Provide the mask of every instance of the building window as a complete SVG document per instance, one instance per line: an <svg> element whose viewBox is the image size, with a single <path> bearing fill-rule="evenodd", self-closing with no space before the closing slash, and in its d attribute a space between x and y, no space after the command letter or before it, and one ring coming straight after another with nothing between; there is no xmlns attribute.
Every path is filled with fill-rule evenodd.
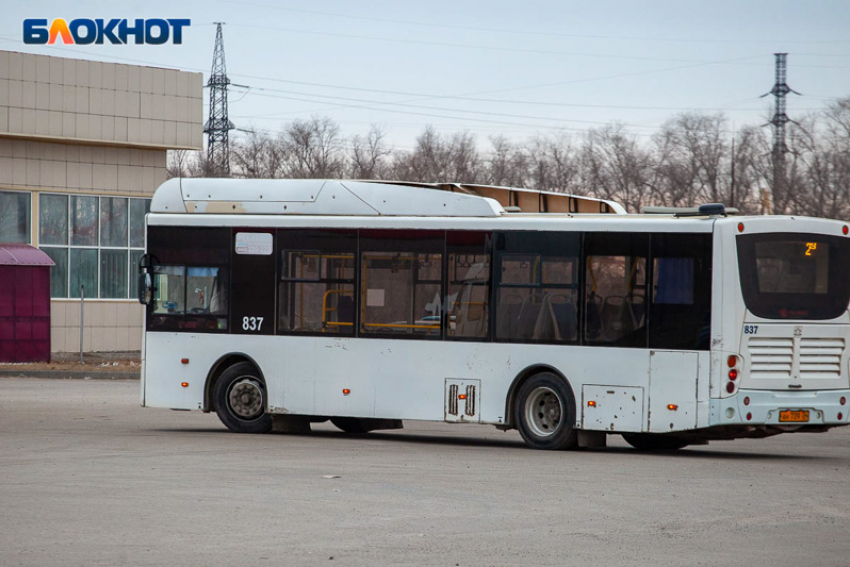
<svg viewBox="0 0 850 567"><path fill-rule="evenodd" d="M17 243L31 243L30 223L31 215L31 194L27 192L20 192L0 191L0 242Z"/></svg>
<svg viewBox="0 0 850 567"><path fill-rule="evenodd" d="M122 299L135 298L137 291L136 264L144 251L144 218L150 207L150 199L72 195L41 194L39 204L39 246L56 264L51 269L51 298L80 297L82 285L85 298Z"/></svg>

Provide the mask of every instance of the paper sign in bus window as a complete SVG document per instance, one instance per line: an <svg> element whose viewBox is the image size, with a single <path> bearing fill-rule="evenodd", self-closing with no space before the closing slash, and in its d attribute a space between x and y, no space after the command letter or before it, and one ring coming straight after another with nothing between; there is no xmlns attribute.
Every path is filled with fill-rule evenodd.
<svg viewBox="0 0 850 567"><path fill-rule="evenodd" d="M385 289L367 289L366 302L367 307L385 307Z"/></svg>
<svg viewBox="0 0 850 567"><path fill-rule="evenodd" d="M243 233L241 232L236 234L235 250L237 254L244 255L271 255L273 251L273 236L269 233Z"/></svg>

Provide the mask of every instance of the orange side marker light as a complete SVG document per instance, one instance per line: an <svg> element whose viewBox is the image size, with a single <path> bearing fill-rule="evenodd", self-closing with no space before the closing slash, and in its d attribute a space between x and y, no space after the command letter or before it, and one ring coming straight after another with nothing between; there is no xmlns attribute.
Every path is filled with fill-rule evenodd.
<svg viewBox="0 0 850 567"><path fill-rule="evenodd" d="M182 381L181 386L185 388L189 386L189 383L187 382L183 382Z"/></svg>

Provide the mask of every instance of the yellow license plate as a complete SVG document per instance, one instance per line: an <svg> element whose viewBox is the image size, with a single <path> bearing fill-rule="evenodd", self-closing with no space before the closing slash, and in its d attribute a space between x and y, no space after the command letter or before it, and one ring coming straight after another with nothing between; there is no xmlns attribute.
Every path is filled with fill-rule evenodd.
<svg viewBox="0 0 850 567"><path fill-rule="evenodd" d="M779 422L809 422L809 410L784 410L780 411Z"/></svg>

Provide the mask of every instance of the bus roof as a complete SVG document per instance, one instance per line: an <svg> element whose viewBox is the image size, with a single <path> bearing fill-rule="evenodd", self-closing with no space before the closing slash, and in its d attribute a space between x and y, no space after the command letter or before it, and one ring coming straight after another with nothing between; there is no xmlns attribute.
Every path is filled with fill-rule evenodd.
<svg viewBox="0 0 850 567"><path fill-rule="evenodd" d="M452 183L432 184L404 182L308 179L269 179L255 180L235 179L180 178L167 181L156 190L151 206L151 213L249 214L351 216L497 217L517 210L525 213L626 214L625 208L612 201L545 191L495 186Z"/></svg>

